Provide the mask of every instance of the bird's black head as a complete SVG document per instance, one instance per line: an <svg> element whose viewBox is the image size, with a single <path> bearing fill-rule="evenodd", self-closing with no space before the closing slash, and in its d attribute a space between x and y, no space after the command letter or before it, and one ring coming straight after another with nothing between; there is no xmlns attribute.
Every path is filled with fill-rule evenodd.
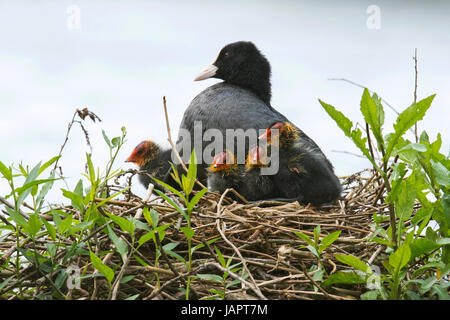
<svg viewBox="0 0 450 320"><path fill-rule="evenodd" d="M212 77L224 80L227 83L234 84L249 89L255 93L265 102L270 105L271 93L271 86L270 82L271 68L269 62L265 57L252 42L239 41L228 45L221 49L215 62L201 73L195 80L196 81L207 79Z"/></svg>

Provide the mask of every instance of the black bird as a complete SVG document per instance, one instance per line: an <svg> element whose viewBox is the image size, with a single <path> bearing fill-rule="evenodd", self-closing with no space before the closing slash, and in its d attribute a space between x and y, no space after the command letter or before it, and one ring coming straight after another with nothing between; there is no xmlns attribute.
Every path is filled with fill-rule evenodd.
<svg viewBox="0 0 450 320"><path fill-rule="evenodd" d="M213 128L217 129L225 136L225 129L241 129L245 131L249 129L264 130L275 120L284 121L288 119L270 106L271 88L270 77L271 73L269 62L260 52L253 43L241 41L226 46L221 50L215 62L198 76L195 80L203 80L209 78L217 78L225 81L209 87L194 98L185 112L179 130L188 130L192 146L194 140L194 122L201 123L200 137L202 137L206 130ZM206 169L210 163L204 163L198 167L198 177L200 181L204 182L206 178ZM183 155L181 148L182 144L186 143L180 133L177 140L177 148L184 158L188 159L189 155ZM250 144L246 143L245 150L241 151L245 158ZM200 144L203 150L208 143L202 140ZM198 159L202 151L195 147ZM227 149L224 138L223 150ZM191 145L187 149L191 152ZM215 155L209 154L210 158Z"/></svg>
<svg viewBox="0 0 450 320"><path fill-rule="evenodd" d="M195 142L194 130L195 124L201 124L201 130L198 130L200 140L195 145L197 158L205 156L213 157L213 154L202 154L202 152L210 142L202 138L205 131L212 128L217 129L222 133L223 141L222 151L227 149L226 140L226 129L243 129L234 136L234 150L230 150L237 156L240 163L239 155L243 154L243 164L252 142L244 133L249 129L254 129L259 136L258 131L267 129L275 122L287 122L287 118L272 107L270 103L271 95L271 84L270 80L271 70L269 62L252 42L239 41L228 45L221 49L215 62L198 76L195 80L203 80L209 78L217 78L225 81L209 87L194 98L185 112L180 127L177 143L177 148L184 159L188 159ZM301 140L305 148L317 150L316 152L326 159L315 142L296 126ZM206 180L206 173L209 163L200 163L197 171L199 180L204 184ZM245 141L245 150L236 150L238 140ZM187 142L180 132L186 133L191 143L186 147ZM184 155L182 150L183 146L190 154ZM330 180L334 179L334 174L328 172Z"/></svg>
<svg viewBox="0 0 450 320"><path fill-rule="evenodd" d="M164 150L158 145L149 139L138 144L134 149L129 157L124 162L131 162L137 165L140 169L140 171L144 171L146 173L139 174L139 181L143 184L145 188L148 188L149 183L153 183L159 190L163 188L150 177L153 177L161 181L166 180L167 183L174 187L178 187L173 179L166 177L167 173L171 167L170 162L172 161L171 156L172 149L166 149Z"/></svg>
<svg viewBox="0 0 450 320"><path fill-rule="evenodd" d="M242 166L238 166L235 158L233 154L229 151L223 151L215 155L212 163L208 169L207 186L209 191L222 193L228 188L232 188L238 191L240 187L241 182L242 170Z"/></svg>
<svg viewBox="0 0 450 320"><path fill-rule="evenodd" d="M272 176L273 182L280 192L282 197L289 198L294 198L304 204L310 203L316 206L336 201L340 196L342 189L340 182L333 172L333 168L331 164L318 147L315 147L302 139L296 127L288 122L276 122L266 130L264 134L260 136L260 140L265 141L272 146L272 152L279 152L279 169L278 174ZM276 131L273 129L277 129L277 133L278 139L274 139Z"/></svg>
<svg viewBox="0 0 450 320"><path fill-rule="evenodd" d="M261 146L256 146L249 150L244 171L242 174L241 184L238 192L243 195L246 199L251 201L269 199L274 198L278 196L275 186L272 180L272 176L262 174L261 168L266 167L269 165L267 154Z"/></svg>

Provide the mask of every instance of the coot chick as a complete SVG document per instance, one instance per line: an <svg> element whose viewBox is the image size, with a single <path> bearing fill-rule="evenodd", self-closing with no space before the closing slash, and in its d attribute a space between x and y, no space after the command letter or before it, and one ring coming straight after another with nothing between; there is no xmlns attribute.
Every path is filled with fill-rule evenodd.
<svg viewBox="0 0 450 320"><path fill-rule="evenodd" d="M265 150L260 146L254 146L249 152L246 161L245 170L242 175L242 182L239 191L246 199L251 201L268 199L277 197L276 188L270 176L261 174L261 168L269 166L269 162Z"/></svg>
<svg viewBox="0 0 450 320"><path fill-rule="evenodd" d="M260 140L265 141L272 146L272 152L279 152L279 169L278 174L272 176L273 182L280 192L282 197L295 199L304 204L310 203L316 206L336 201L341 194L342 188L338 178L334 174L332 165L319 149L303 139L295 126L288 122L276 122L266 130L264 134L260 136ZM276 131L272 129L278 129L278 144L274 143L277 139L273 139Z"/></svg>
<svg viewBox="0 0 450 320"><path fill-rule="evenodd" d="M171 156L171 149L166 149L164 150L158 145L149 139L138 144L134 149L129 157L124 162L131 162L135 164L139 167L140 171L144 171L146 173L139 174L139 180L146 189L151 182L159 189L164 189L150 177L153 177L159 180L164 180L172 186L176 188L176 183L170 178L166 177L168 172L171 167L169 162L172 161Z"/></svg>
<svg viewBox="0 0 450 320"><path fill-rule="evenodd" d="M208 169L207 186L209 191L222 193L228 188L232 188L238 191L241 181L242 168L237 164L234 156L231 152L227 150L219 153L215 155L212 163Z"/></svg>

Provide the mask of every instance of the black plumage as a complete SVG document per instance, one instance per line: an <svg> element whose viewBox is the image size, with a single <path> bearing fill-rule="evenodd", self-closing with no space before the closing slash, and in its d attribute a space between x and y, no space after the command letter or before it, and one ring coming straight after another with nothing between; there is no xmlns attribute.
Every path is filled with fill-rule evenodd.
<svg viewBox="0 0 450 320"><path fill-rule="evenodd" d="M333 202L338 199L341 193L342 189L340 182L333 172L332 165L319 149L311 146L308 142L304 142L296 128L288 122L284 123L278 122L270 127L278 130L278 143L276 144L270 128L259 138L272 145L272 152L279 152L279 167L278 174L272 176L274 184L279 191L282 197L295 199L304 204L310 203L316 206Z"/></svg>
<svg viewBox="0 0 450 320"><path fill-rule="evenodd" d="M212 163L208 169L207 180L207 186L209 191L223 193L227 188L232 188L238 191L240 187L242 174L242 166L238 166L235 159L234 155L229 151L225 151L219 153L215 155Z"/></svg>
<svg viewBox="0 0 450 320"><path fill-rule="evenodd" d="M249 151L246 162L245 169L242 174L241 183L239 189L239 191L246 199L251 201L269 199L278 197L279 195L270 175L265 175L260 168L266 167L269 165L266 153L265 153L264 149L259 146L255 146Z"/></svg>
<svg viewBox="0 0 450 320"><path fill-rule="evenodd" d="M270 77L271 73L269 62L259 51L253 43L240 41L228 45L221 50L216 61L199 76L196 80L203 80L214 76L225 81L209 87L194 98L185 112L180 127L180 131L186 130L189 134L190 139L188 148L189 154L194 144L194 126L196 122L202 124L199 133L200 140L207 129L219 129L223 137L223 150L227 149L226 142L226 129L243 129L234 136L234 147L233 153L239 158L239 154L246 155L252 143L245 134L246 129L255 129L257 134L259 130L264 130L276 121L286 122L287 118L272 107L270 103L271 93ZM304 144L321 152L315 142L299 129L297 128ZM198 179L205 184L206 173L209 163L201 163L198 167ZM183 144L187 142L180 133L177 140L177 148L184 159L189 159L189 155L184 155L182 151ZM195 146L197 158L210 142L203 139ZM238 139L245 139L245 150L236 150ZM215 154L207 154L212 158Z"/></svg>

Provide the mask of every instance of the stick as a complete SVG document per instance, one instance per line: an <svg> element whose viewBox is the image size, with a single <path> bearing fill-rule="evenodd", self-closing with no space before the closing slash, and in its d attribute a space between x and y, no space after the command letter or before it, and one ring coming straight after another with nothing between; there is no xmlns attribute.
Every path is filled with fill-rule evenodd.
<svg viewBox="0 0 450 320"><path fill-rule="evenodd" d="M181 158L172 140L171 136L171 132L169 122L167 109L166 98L167 97L163 96L163 105L165 114L166 124L168 136L168 141L170 144L175 155L185 171L186 172L188 172L188 169ZM207 188L199 181L196 177L196 183L202 188Z"/></svg>
<svg viewBox="0 0 450 320"><path fill-rule="evenodd" d="M246 261L243 257L240 252L232 242L228 240L220 226L221 222L224 222L217 218L216 223L217 229L219 232L221 236L225 241L229 245L232 247L239 257L240 258L243 265L243 271L245 274L245 270L248 274L250 279L251 279L252 283L244 282L241 283L246 283L251 286L250 287L261 299L266 300L268 299L265 297L257 286L255 281L251 273L247 267ZM221 213L221 204L225 196L230 190L229 188L224 191L224 192L221 197L217 206L217 216L220 218L222 214Z"/></svg>

